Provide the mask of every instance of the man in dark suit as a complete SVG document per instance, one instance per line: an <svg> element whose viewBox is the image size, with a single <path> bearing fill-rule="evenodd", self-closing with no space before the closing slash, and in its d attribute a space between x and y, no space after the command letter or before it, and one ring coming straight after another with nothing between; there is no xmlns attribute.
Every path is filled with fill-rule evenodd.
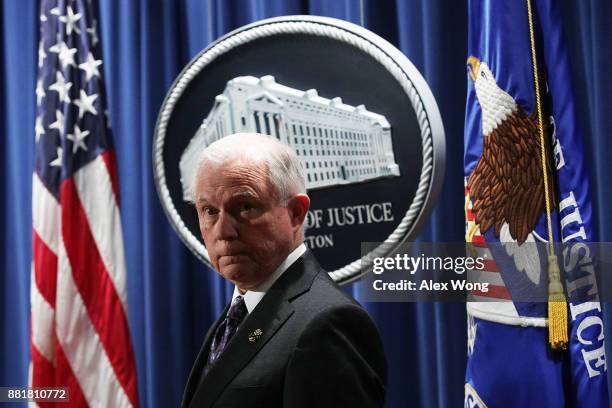
<svg viewBox="0 0 612 408"><path fill-rule="evenodd" d="M224 137L205 149L192 185L192 192L198 215L200 228L212 264L223 277L236 285L232 301L209 331L188 379L183 399L183 407L381 407L384 403L386 376L386 361L378 332L371 318L355 301L340 290L305 247L302 226L310 204L304 185L304 175L299 159L289 147L272 138L257 134L237 134Z"/></svg>

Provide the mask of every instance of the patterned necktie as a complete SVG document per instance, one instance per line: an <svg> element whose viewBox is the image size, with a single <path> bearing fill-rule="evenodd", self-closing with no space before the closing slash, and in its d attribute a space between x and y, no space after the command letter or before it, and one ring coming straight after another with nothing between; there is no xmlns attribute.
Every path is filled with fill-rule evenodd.
<svg viewBox="0 0 612 408"><path fill-rule="evenodd" d="M224 320L217 328L211 343L209 354L203 373L203 377L205 376L219 358L229 342L236 332L241 322L248 313L243 296L237 296L234 300Z"/></svg>

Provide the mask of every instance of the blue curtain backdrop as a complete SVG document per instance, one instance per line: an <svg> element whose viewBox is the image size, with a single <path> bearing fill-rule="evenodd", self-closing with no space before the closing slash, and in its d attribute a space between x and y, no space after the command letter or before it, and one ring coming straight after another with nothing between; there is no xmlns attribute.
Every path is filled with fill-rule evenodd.
<svg viewBox="0 0 612 408"><path fill-rule="evenodd" d="M438 102L446 130L448 158L444 187L438 205L419 238L425 241L462 241L464 232L462 163L467 21L466 1L422 0L176 0L120 0L101 3L101 31L110 118L114 133L120 174L122 214L128 271L129 319L136 356L140 402L145 408L178 406L189 369L205 333L225 304L230 288L192 256L175 235L163 213L155 191L151 167L151 143L157 114L167 90L183 66L211 41L237 27L259 19L288 14L308 14L328 16L348 20L372 30L402 50L426 78ZM36 0L5 0L0 9L0 125L3 132L0 144L1 183L0 288L0 386L26 385L29 356L29 286L31 247L31 178L33 159L38 6ZM366 305L380 327L389 361L388 407L462 407L466 350L465 305L378 303ZM597 220L601 241L612 241L612 215L606 208L612 197L610 181L612 166L608 156L612 143L612 104L608 96L612 88L612 25L612 2L563 0L563 9L577 87L578 104L586 133ZM612 316L606 319L608 339L612 332Z"/></svg>

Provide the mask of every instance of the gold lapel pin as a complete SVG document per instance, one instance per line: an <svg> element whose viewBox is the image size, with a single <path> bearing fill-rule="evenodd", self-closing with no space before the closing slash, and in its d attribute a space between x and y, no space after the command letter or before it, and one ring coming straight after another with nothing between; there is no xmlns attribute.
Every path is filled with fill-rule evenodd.
<svg viewBox="0 0 612 408"><path fill-rule="evenodd" d="M248 339L251 343L253 343L260 339L263 334L263 331L260 329L256 329L256 330L250 333Z"/></svg>

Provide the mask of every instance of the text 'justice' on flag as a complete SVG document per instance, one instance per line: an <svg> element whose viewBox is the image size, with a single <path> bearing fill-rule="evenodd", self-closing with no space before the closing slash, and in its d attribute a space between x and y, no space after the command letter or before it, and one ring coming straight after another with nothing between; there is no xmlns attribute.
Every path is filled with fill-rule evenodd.
<svg viewBox="0 0 612 408"><path fill-rule="evenodd" d="M30 385L34 387L69 387L69 406L138 407L136 368L127 319L126 272L119 207L119 187L111 132L108 125L102 67L101 48L97 30L97 8L95 2L83 0L42 0L40 10L40 39L38 51L38 78L36 86L37 116L35 126L35 167L33 175L33 249L31 291L31 362Z"/></svg>

